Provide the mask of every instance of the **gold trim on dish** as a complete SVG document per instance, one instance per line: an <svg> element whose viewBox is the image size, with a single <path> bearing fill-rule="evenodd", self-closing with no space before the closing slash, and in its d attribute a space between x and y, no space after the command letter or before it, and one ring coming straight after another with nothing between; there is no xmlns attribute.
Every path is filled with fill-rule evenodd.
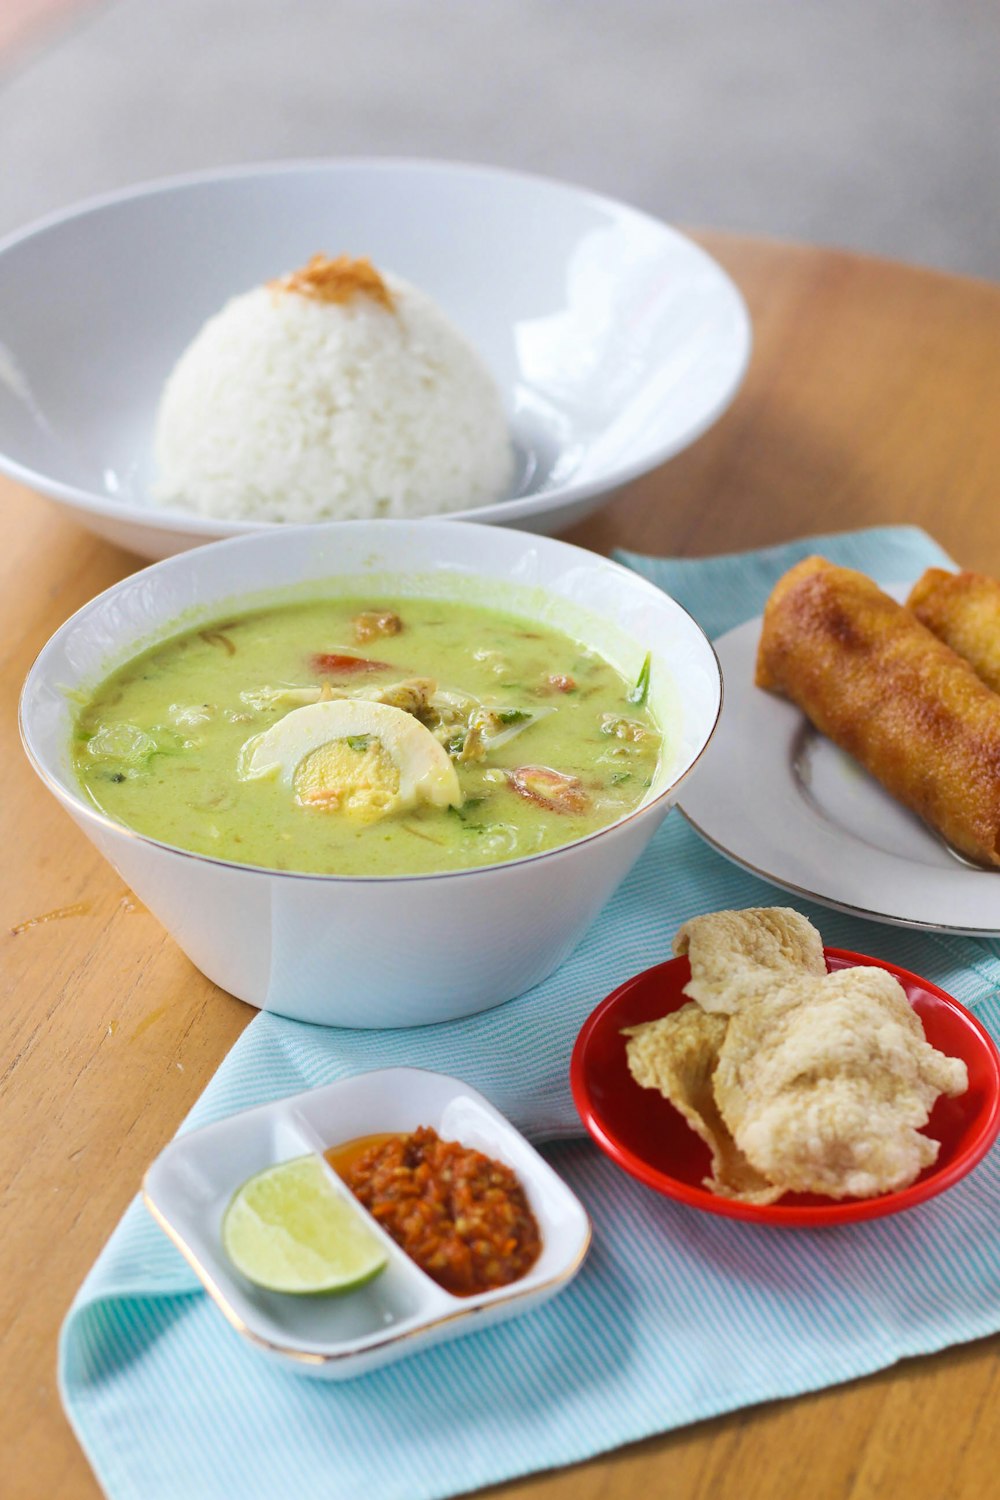
<svg viewBox="0 0 1000 1500"><path fill-rule="evenodd" d="M307 1351L296 1346L277 1343L261 1335L245 1323L208 1270L152 1198L144 1178L142 1188L143 1202L155 1221L182 1255L219 1309L236 1332L264 1351L314 1367L349 1361L425 1334L432 1330L474 1315L501 1303L518 1300L559 1286L573 1279L583 1264L592 1242L593 1232L590 1217L581 1206L587 1231L580 1249L572 1262L560 1275L517 1291L498 1289L503 1295L486 1293L492 1299L463 1306L398 1333L379 1336L360 1346L349 1350L323 1352ZM411 1261L418 1273L421 1268Z"/></svg>
<svg viewBox="0 0 1000 1500"><path fill-rule="evenodd" d="M692 828L708 845L733 863L761 879L791 893L813 900L826 908L912 930L987 938L1000 936L1000 927L994 929L971 928L898 916L841 901L819 893L757 866L748 859L734 852L704 830L684 808L678 805L678 810ZM972 867L984 873L997 873L978 866Z"/></svg>

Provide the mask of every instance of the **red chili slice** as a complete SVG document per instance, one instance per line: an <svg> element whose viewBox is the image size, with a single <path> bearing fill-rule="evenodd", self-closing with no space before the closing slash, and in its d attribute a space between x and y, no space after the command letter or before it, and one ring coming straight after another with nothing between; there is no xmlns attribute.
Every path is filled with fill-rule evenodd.
<svg viewBox="0 0 1000 1500"><path fill-rule="evenodd" d="M576 813L584 811L587 805L587 795L579 778L559 772L549 767L528 765L507 773L508 785L521 796L549 810L561 813Z"/></svg>
<svg viewBox="0 0 1000 1500"><path fill-rule="evenodd" d="M389 669L389 664L379 661L338 653L317 653L311 657L311 666L314 671L340 676L363 672L371 672Z"/></svg>

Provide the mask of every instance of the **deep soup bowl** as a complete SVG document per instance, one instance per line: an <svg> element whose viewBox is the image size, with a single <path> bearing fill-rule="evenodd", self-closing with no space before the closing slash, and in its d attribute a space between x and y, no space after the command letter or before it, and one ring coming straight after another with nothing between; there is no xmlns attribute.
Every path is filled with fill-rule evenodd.
<svg viewBox="0 0 1000 1500"><path fill-rule="evenodd" d="M564 960L646 846L712 737L721 707L722 681L714 651L698 625L676 602L634 573L602 557L558 541L466 522L337 522L245 536L181 554L128 577L83 607L45 645L27 677L19 709L26 753L48 788L199 969L222 988L257 1007L312 1023L363 1027L414 1026L469 1015L506 1001L538 984ZM353 877L270 870L175 848L111 820L89 801L75 775L71 750L76 709L109 673L155 642L245 607L262 605L315 582L317 595L373 593L477 602L556 627L596 650L632 681L651 652L649 705L666 737L659 770L641 805L613 823L567 845L498 864L435 874Z"/></svg>

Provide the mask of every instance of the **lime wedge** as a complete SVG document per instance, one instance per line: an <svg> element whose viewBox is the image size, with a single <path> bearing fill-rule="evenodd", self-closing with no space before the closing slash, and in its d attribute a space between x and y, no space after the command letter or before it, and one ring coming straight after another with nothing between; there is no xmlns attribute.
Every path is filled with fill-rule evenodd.
<svg viewBox="0 0 1000 1500"><path fill-rule="evenodd" d="M305 1156L276 1165L253 1176L238 1189L227 1209L222 1224L223 1246L236 1268L252 1282L269 1290L297 1294L344 1292L363 1285L384 1269L388 1256L360 1210L331 1185L324 1164L318 1156Z"/></svg>

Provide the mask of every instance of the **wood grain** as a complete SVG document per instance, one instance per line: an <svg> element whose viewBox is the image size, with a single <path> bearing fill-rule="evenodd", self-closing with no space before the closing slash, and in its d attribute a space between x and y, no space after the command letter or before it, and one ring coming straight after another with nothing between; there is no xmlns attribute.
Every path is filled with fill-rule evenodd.
<svg viewBox="0 0 1000 1500"><path fill-rule="evenodd" d="M3 547L0 551L0 661L3 859L0 863L0 1020L3 1117L0 1163L5 1271L0 1280L0 1342L5 1398L0 1410L5 1495L90 1500L100 1492L59 1408L54 1379L57 1330L73 1294L139 1184L144 1168L177 1127L252 1014L194 970L36 780L18 746L15 699L36 650L73 610L139 564L84 532L45 501L0 479ZM618 546L687 556L737 550L812 532L903 521L924 525L963 563L1000 573L1000 529L995 520L1000 454L1000 289L832 251L706 233L700 238L741 284L755 323L755 353L745 386L727 416L690 451L631 487L569 537L599 551ZM787 1500L806 1489L812 1500L957 1500L995 1493L1000 1431L999 1339L906 1364L846 1387L730 1415L572 1468L491 1491L520 1500L616 1500L646 1492L687 1500ZM81 910L15 931L24 922L67 907Z"/></svg>

